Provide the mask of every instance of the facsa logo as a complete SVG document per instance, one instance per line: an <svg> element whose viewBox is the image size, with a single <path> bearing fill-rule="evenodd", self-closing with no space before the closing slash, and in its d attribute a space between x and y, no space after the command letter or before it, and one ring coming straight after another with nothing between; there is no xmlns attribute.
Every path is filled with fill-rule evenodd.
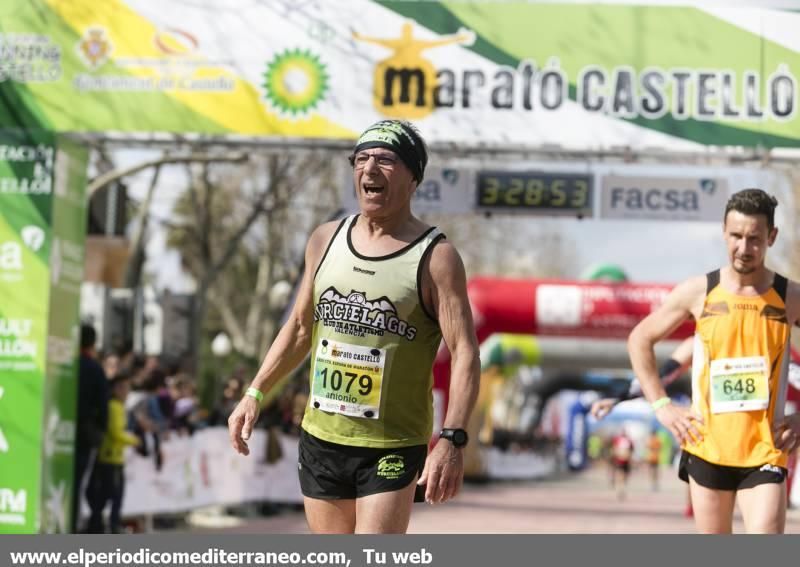
<svg viewBox="0 0 800 567"><path fill-rule="evenodd" d="M6 488L0 488L0 524L4 524L25 525L25 516L27 509L27 495L26 490L22 489L16 491Z"/></svg>
<svg viewBox="0 0 800 567"><path fill-rule="evenodd" d="M45 233L40 227L33 225L23 227L20 233L22 240L27 247L34 252L38 252L44 243L45 237Z"/></svg>

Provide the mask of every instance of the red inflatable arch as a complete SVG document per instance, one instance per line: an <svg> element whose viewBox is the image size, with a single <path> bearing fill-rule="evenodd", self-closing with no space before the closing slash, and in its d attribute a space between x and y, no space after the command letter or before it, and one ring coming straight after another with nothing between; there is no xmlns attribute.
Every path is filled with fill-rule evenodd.
<svg viewBox="0 0 800 567"><path fill-rule="evenodd" d="M495 332L534 334L538 336L556 336L603 339L625 339L636 324L662 302L671 289L672 285L654 284L614 283L591 281L527 280L478 277L470 280L467 286L479 343ZM447 348L441 347L434 365L434 388L446 406L450 375L450 356ZM695 323L688 320L669 338L679 339L692 335Z"/></svg>

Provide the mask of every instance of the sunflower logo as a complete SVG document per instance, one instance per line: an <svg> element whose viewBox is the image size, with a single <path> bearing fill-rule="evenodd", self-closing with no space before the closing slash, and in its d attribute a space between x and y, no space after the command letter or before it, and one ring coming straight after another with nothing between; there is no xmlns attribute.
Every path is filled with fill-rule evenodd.
<svg viewBox="0 0 800 567"><path fill-rule="evenodd" d="M280 52L267 64L267 68L264 74L266 96L272 107L281 112L294 115L306 113L315 107L322 100L328 88L328 76L325 65L321 62L319 57L308 50L293 49Z"/></svg>

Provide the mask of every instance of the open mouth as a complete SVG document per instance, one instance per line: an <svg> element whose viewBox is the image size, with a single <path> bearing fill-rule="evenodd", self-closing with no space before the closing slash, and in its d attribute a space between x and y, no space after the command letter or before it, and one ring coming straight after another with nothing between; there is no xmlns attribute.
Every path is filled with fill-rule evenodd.
<svg viewBox="0 0 800 567"><path fill-rule="evenodd" d="M370 184L363 184L362 188L365 194L370 195L376 195L381 194L384 188L380 185Z"/></svg>

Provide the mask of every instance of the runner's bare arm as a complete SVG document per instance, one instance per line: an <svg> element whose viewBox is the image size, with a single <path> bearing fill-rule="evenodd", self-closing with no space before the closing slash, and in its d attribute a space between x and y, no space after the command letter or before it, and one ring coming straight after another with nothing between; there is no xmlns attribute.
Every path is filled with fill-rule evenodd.
<svg viewBox="0 0 800 567"><path fill-rule="evenodd" d="M305 260L306 267L296 300L287 321L282 327L268 351L260 368L252 382L251 386L266 392L280 379L296 368L309 351L313 321L313 283L315 274L322 256L339 222L335 221L320 226L312 234L306 247Z"/></svg>
<svg viewBox="0 0 800 567"><path fill-rule="evenodd" d="M265 356L261 366L250 386L266 393L276 382L289 373L300 364L309 351L313 319L313 282L315 273L327 246L339 223L339 221L322 224L310 236L305 253L305 269L298 293L290 314ZM230 441L234 449L241 454L250 454L246 442L249 438L258 415L259 404L254 398L244 396L228 420Z"/></svg>
<svg viewBox="0 0 800 567"><path fill-rule="evenodd" d="M430 305L439 322L443 337L451 355L451 373L448 405L443 425L448 428L465 428L477 397L480 377L479 351L466 288L466 276L462 260L453 246L447 240L437 244L431 254L428 271ZM449 440L439 440L427 459L421 482L427 484L426 500L433 503L444 502L457 494L463 480L463 450L454 448Z"/></svg>
<svg viewBox="0 0 800 567"><path fill-rule="evenodd" d="M787 320L790 327L800 323L800 283L790 280L787 287L786 304Z"/></svg>
<svg viewBox="0 0 800 567"><path fill-rule="evenodd" d="M459 254L449 242L445 241L438 244L431 254L430 269L432 285L431 296L433 307L441 328L444 341L451 354L451 379L448 408L444 421L444 427L465 427L475 403L478 394L480 369L478 344L467 293L465 270Z"/></svg>
<svg viewBox="0 0 800 567"><path fill-rule="evenodd" d="M634 373L637 378L648 401L652 402L665 396L666 392L659 377L654 349L655 344L667 337L687 319L697 313L697 306L702 304L706 287L705 276L688 279L674 288L660 306L637 325L630 334L628 340L628 348Z"/></svg>
<svg viewBox="0 0 800 567"><path fill-rule="evenodd" d="M689 337L680 343L678 347L671 353L670 358L659 370L659 378L665 387L673 382L684 373L691 363L693 347L693 338ZM628 392L619 398L604 398L596 401L591 405L590 414L597 419L602 419L611 412L617 404L623 401L642 397L642 391L638 379L633 379L629 387Z"/></svg>
<svg viewBox="0 0 800 567"><path fill-rule="evenodd" d="M788 452L790 452L800 446L800 413L795 413L785 417L773 425L773 434L776 448ZM786 304L787 322L791 328L800 322L800 283L789 280L787 289ZM788 351L786 356L789 356Z"/></svg>
<svg viewBox="0 0 800 567"><path fill-rule="evenodd" d="M645 397L651 403L666 396L666 391L659 377L654 349L655 344L669 335L691 316L699 318L706 289L706 276L698 276L681 283L673 289L662 304L635 327L628 339L628 348L634 373L638 379ZM691 441L692 437L699 439L700 433L691 420L702 422L702 417L669 404L656 411L656 415L660 422L671 431L679 441Z"/></svg>

